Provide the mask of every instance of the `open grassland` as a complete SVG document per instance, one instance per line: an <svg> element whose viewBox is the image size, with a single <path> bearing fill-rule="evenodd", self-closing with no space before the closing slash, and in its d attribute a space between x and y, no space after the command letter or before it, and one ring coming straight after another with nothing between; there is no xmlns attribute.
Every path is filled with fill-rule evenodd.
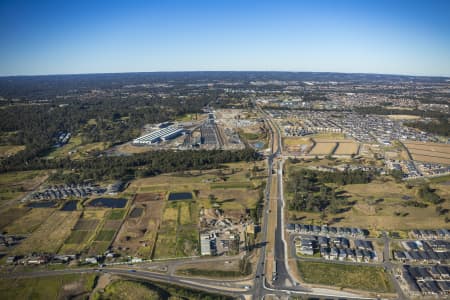
<svg viewBox="0 0 450 300"><path fill-rule="evenodd" d="M192 171L176 174L165 174L153 177L135 180L128 189L133 189L140 193L163 193L165 196L169 192L193 192L195 201L206 208L210 208L212 204L210 200L210 195L213 195L217 204L223 209L229 209L244 210L255 206L258 199L258 187L265 178L264 162L259 162L255 164L239 163L227 164L228 169L220 170ZM253 170L254 165L258 167L258 171Z"/></svg>
<svg viewBox="0 0 450 300"><path fill-rule="evenodd" d="M79 245L80 244L84 244L88 239L90 235L90 231L80 230L74 230L65 242L67 244L75 244ZM63 253L66 251L62 251Z"/></svg>
<svg viewBox="0 0 450 300"><path fill-rule="evenodd" d="M300 137L284 137L282 141L283 145L283 149L288 152L295 153L302 152L300 153L308 152L312 148L313 144L312 140L310 138Z"/></svg>
<svg viewBox="0 0 450 300"><path fill-rule="evenodd" d="M338 189L338 193L347 198L347 202L353 202L353 205L343 205L344 211L337 214L327 214L326 219L322 222L334 224L336 226L347 226L365 228L375 232L379 230L409 230L419 228L427 229L444 228L448 228L448 223L445 222L445 216L439 216L436 212L435 205L428 203L428 207L415 207L408 204L414 201L420 201L418 196L416 187L411 188L407 188L405 182L397 183L393 180L385 181L377 181L366 184L354 184L346 185ZM301 218L302 222L309 223L311 222L320 223L320 213L298 212L291 212L289 214L291 219L296 219ZM450 201L442 196L448 195L450 187L443 185L435 185L436 191L440 196L447 200L440 204L445 209L450 209Z"/></svg>
<svg viewBox="0 0 450 300"><path fill-rule="evenodd" d="M284 137L283 140L283 145L286 147L302 145L308 145L312 144L312 142L310 138L302 137Z"/></svg>
<svg viewBox="0 0 450 300"><path fill-rule="evenodd" d="M250 182L224 182L222 183L215 183L210 185L210 188L213 189L248 189L253 187L252 183Z"/></svg>
<svg viewBox="0 0 450 300"><path fill-rule="evenodd" d="M445 176L444 179L447 178L449 179L446 182L445 180L441 181L437 181L435 182L431 181L431 185L430 183L431 188L435 189L435 193L439 195L442 199L446 199L446 203L450 202L450 174L449 176Z"/></svg>
<svg viewBox="0 0 450 300"><path fill-rule="evenodd" d="M108 216L108 220L119 220L123 219L124 216L126 211L125 209L113 209Z"/></svg>
<svg viewBox="0 0 450 300"><path fill-rule="evenodd" d="M354 142L340 142L339 141L338 146L334 153L336 155L347 155L358 154L359 150L359 144Z"/></svg>
<svg viewBox="0 0 450 300"><path fill-rule="evenodd" d="M75 226L74 230L87 230L87 231L91 230L95 230L95 229L98 225L100 222L100 220L96 219L89 219L83 218L79 220Z"/></svg>
<svg viewBox="0 0 450 300"><path fill-rule="evenodd" d="M78 136L72 136L67 144L63 145L62 147L56 148L47 155L47 158L61 158L69 156L69 152L72 152L76 150L76 148L82 144L82 139L80 135L76 135Z"/></svg>
<svg viewBox="0 0 450 300"><path fill-rule="evenodd" d="M109 230L103 227L97 234L95 237L95 241L98 242L106 242L111 243L113 239L115 234L116 234L116 230Z"/></svg>
<svg viewBox="0 0 450 300"><path fill-rule="evenodd" d="M33 278L3 278L0 282L0 298L3 299L13 300L32 299L41 300L54 299L86 299L94 287L96 275L94 274L85 274L81 275L67 275L49 276Z"/></svg>
<svg viewBox="0 0 450 300"><path fill-rule="evenodd" d="M104 287L103 290L99 290L93 295L92 299L101 300L118 300L127 299L131 300L162 299L175 299L196 300L217 299L230 300L234 298L191 289L172 284L144 281L132 280L119 277L119 279L113 278L113 281Z"/></svg>
<svg viewBox="0 0 450 300"><path fill-rule="evenodd" d="M47 179L47 171L22 171L18 172L11 172L0 174L0 206L2 201L6 201L16 199L22 197L28 192L34 189Z"/></svg>
<svg viewBox="0 0 450 300"><path fill-rule="evenodd" d="M337 144L336 142L316 142L316 143L312 149L309 153L309 155L331 155Z"/></svg>
<svg viewBox="0 0 450 300"><path fill-rule="evenodd" d="M99 291L94 294L93 299L113 299L117 300L122 299L139 299L146 300L163 299L162 295L160 295L157 289L153 289L149 286L145 284L136 281L126 280L117 280L107 285L103 291Z"/></svg>
<svg viewBox="0 0 450 300"><path fill-rule="evenodd" d="M10 208L3 211L0 215L0 230L3 230L6 226L25 215L32 209L29 208L22 207L18 208Z"/></svg>
<svg viewBox="0 0 450 300"><path fill-rule="evenodd" d="M100 231L98 235L97 235L95 240L98 241L111 241L113 238L115 234L115 231L113 230L103 230L101 231Z"/></svg>
<svg viewBox="0 0 450 300"><path fill-rule="evenodd" d="M14 155L20 151L24 150L26 146L22 145L1 145L0 148L0 159Z"/></svg>
<svg viewBox="0 0 450 300"><path fill-rule="evenodd" d="M135 154L148 152L153 150L155 149L151 147L141 146L135 146L131 143L130 142L116 146L116 149L118 152L130 154Z"/></svg>
<svg viewBox="0 0 450 300"><path fill-rule="evenodd" d="M89 248L88 255L96 255L104 253L108 248L110 246L110 242L109 241L107 242L93 241L95 242L92 242Z"/></svg>
<svg viewBox="0 0 450 300"><path fill-rule="evenodd" d="M421 142L406 142L404 143L408 150L411 154L414 160L425 162L435 163L450 164L450 144L444 144Z"/></svg>
<svg viewBox="0 0 450 300"><path fill-rule="evenodd" d="M328 263L314 262L298 261L298 268L299 274L305 283L326 285L336 287L352 289L380 293L391 293L395 292L392 283L390 282L388 274L385 273L382 268L357 265L349 265Z"/></svg>
<svg viewBox="0 0 450 300"><path fill-rule="evenodd" d="M81 159L89 156L89 154L95 151L102 151L110 147L110 143L100 142L90 143L84 144L82 140L82 135L77 135L70 138L68 143L62 146L63 147L56 148L47 155L48 158L61 158L69 156L74 159Z"/></svg>
<svg viewBox="0 0 450 300"><path fill-rule="evenodd" d="M244 275L240 271L240 259L233 259L229 258L231 259L226 261L205 262L199 261L195 263L184 264L176 269L176 274L184 276L195 276L213 278L234 278L239 277Z"/></svg>
<svg viewBox="0 0 450 300"><path fill-rule="evenodd" d="M80 212L75 211L73 212L68 212L56 211L50 215L40 227L33 232L31 236L26 239L12 251L15 253L20 254L28 254L32 252L53 253L57 253L61 246L71 233L71 229L74 227L80 216Z"/></svg>
<svg viewBox="0 0 450 300"><path fill-rule="evenodd" d="M39 227L54 211L54 209L48 208L39 208L35 209L31 209L28 213L21 217L15 220L3 230L9 234L27 234L31 233Z"/></svg>

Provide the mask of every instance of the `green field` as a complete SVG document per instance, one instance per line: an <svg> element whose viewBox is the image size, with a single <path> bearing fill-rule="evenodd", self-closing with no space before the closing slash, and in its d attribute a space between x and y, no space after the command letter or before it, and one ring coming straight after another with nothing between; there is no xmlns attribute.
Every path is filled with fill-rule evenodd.
<svg viewBox="0 0 450 300"><path fill-rule="evenodd" d="M0 282L0 298L3 299L14 300L31 299L35 300L60 299L71 299L77 296L77 299L86 299L94 287L96 275L92 274L84 274L82 275L63 275L43 277L33 278L25 278L13 279L3 278Z"/></svg>
<svg viewBox="0 0 450 300"><path fill-rule="evenodd" d="M27 238L23 242L13 249L13 253L18 254L28 254L33 252L52 253L57 253L60 248L66 239L72 234L72 229L80 217L80 212L75 211L69 212L55 211Z"/></svg>
<svg viewBox="0 0 450 300"><path fill-rule="evenodd" d="M26 192L31 190L45 178L46 171L23 171L19 172L11 172L0 174L0 201L16 199L20 197L20 196L24 196Z"/></svg>
<svg viewBox="0 0 450 300"><path fill-rule="evenodd" d="M78 244L85 243L88 239L91 233L90 231L74 230L76 231L72 231L71 235L69 237L65 242L67 244Z"/></svg>
<svg viewBox="0 0 450 300"><path fill-rule="evenodd" d="M125 210L123 209L115 209L113 210L112 210L108 217L108 220L119 220L123 218L125 213Z"/></svg>
<svg viewBox="0 0 450 300"><path fill-rule="evenodd" d="M289 210L289 220L301 218L303 223L309 224L314 222L330 224L343 227L356 227L368 229L371 233L384 230L391 231L407 231L418 228L426 229L447 228L446 214L439 215L436 211L436 204L424 201L418 194L419 182L398 182L390 176L378 176L375 180L365 184L350 184L338 186L335 190L339 195L338 205L340 209L337 213L327 212L324 218L319 212ZM443 210L450 209L450 185L444 183L431 183L430 185L442 199L447 199L439 204ZM295 164L287 163L286 166L289 172L293 171L304 166L304 163ZM328 183L328 187L335 188L336 184ZM292 195L286 194L288 199L292 199ZM325 164L324 160L319 161Z"/></svg>
<svg viewBox="0 0 450 300"><path fill-rule="evenodd" d="M108 148L111 144L104 142L84 143L82 137L79 133L78 135L72 136L67 144L63 145L62 147L53 149L47 156L47 158L61 158L69 156L72 158L77 159L88 157L90 152L95 151L102 151Z"/></svg>
<svg viewBox="0 0 450 300"><path fill-rule="evenodd" d="M218 278L234 278L242 276L242 275L239 271L217 270L208 270L192 268L187 268L189 269L182 269L177 271L176 274L182 275L185 276L194 276Z"/></svg>
<svg viewBox="0 0 450 300"><path fill-rule="evenodd" d="M107 286L103 292L98 292L94 294L92 298L98 300L109 299L113 300L126 299L140 299L147 300L162 299L162 296L159 294L157 289L152 289L147 285L136 281L124 280L117 280Z"/></svg>
<svg viewBox="0 0 450 300"><path fill-rule="evenodd" d="M224 183L215 183L210 185L210 188L213 189L248 189L253 187L252 183L250 182L226 182Z"/></svg>
<svg viewBox="0 0 450 300"><path fill-rule="evenodd" d="M379 267L375 267L356 265L348 265L331 263L311 262L297 262L299 273L304 282L314 284L319 284L343 288L356 289L380 293L390 293L394 292L393 286L387 274Z"/></svg>
<svg viewBox="0 0 450 300"><path fill-rule="evenodd" d="M27 212L31 210L30 208L11 208L6 210L0 214L0 229L4 230L4 227L18 219L27 214Z"/></svg>
<svg viewBox="0 0 450 300"><path fill-rule="evenodd" d="M198 254L198 247L197 208L195 203L190 201L186 202L178 201L174 202L168 203L164 211L161 228L158 232L154 257L157 258L180 257L189 256Z"/></svg>
<svg viewBox="0 0 450 300"><path fill-rule="evenodd" d="M110 244L110 242L105 242L95 241L90 245L88 254L91 255L96 255L104 253L108 248Z"/></svg>
<svg viewBox="0 0 450 300"><path fill-rule="evenodd" d="M150 282L142 282L135 280L118 279L107 285L104 290L95 293L91 299L96 300L118 300L127 299L131 300L152 299L165 299L204 300L212 299L219 300L230 300L234 298L191 289L175 285L162 283Z"/></svg>
<svg viewBox="0 0 450 300"><path fill-rule="evenodd" d="M40 208L38 209L31 209L28 213L23 216L16 219L4 229L8 234L27 234L31 233L37 229L50 215L55 210L51 208Z"/></svg>
<svg viewBox="0 0 450 300"><path fill-rule="evenodd" d="M110 241L112 240L114 236L116 231L112 230L101 230L97 236L96 236L95 240L98 241L106 241L104 242Z"/></svg>

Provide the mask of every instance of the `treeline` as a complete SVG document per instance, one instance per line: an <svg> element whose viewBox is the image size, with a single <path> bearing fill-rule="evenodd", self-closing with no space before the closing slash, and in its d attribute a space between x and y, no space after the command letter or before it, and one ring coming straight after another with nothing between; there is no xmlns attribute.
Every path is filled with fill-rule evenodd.
<svg viewBox="0 0 450 300"><path fill-rule="evenodd" d="M51 179L57 181L63 181L67 183L76 183L88 180L96 181L110 179L122 179L157 175L163 173L181 171L195 169L207 169L216 168L225 163L244 161L254 161L260 159L259 154L252 149L243 149L245 150L233 151L216 150L210 151L155 151L129 156L114 156L110 157L106 156L83 160L73 160L69 158L55 159L49 159L37 158L25 164L13 165L5 165L3 161L0 164L0 172L31 170L46 169L53 169L57 170Z"/></svg>
<svg viewBox="0 0 450 300"><path fill-rule="evenodd" d="M66 105L59 105L55 103L48 104L19 105L3 107L0 122L0 131L7 136L6 140L9 144L22 145L26 146L25 150L21 151L14 156L2 161L2 166L6 168L29 163L34 158L45 155L54 146L58 132L82 133L83 143L98 142L111 142L115 144L131 140L138 134L143 125L150 123L156 123L169 120L183 114L198 112L215 97L215 93L204 93L206 94L181 100L175 97L162 98L156 97L150 99L137 97L126 99L117 98L81 100L72 101Z"/></svg>
<svg viewBox="0 0 450 300"><path fill-rule="evenodd" d="M434 134L448 137L449 135L450 137L450 124L448 118L443 117L436 121L426 122L421 121L409 122L405 123L405 125L411 127L416 128L420 130Z"/></svg>
<svg viewBox="0 0 450 300"><path fill-rule="evenodd" d="M363 170L347 171L323 172L306 169L301 169L294 172L289 175L289 180L287 184L287 191L294 196L289 200L288 205L289 210L316 212L322 211L327 208L333 213L338 213L341 205L339 196L335 189L324 185L327 183L334 183L340 186L348 184L358 184L370 182L376 173L361 171Z"/></svg>

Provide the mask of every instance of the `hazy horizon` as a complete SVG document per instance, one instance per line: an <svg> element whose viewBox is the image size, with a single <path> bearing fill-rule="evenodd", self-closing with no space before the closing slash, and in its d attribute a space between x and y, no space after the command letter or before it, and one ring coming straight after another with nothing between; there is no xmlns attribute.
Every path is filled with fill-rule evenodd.
<svg viewBox="0 0 450 300"><path fill-rule="evenodd" d="M209 72L214 73L227 72L268 73L272 72L277 73L297 73L326 74L360 75L377 76L388 76L411 77L449 78L450 80L450 75L426 75L406 74L384 73L353 72L345 72L323 71L304 71L274 70L184 70L162 71L157 71L134 71L112 72L102 72L80 73L60 73L38 74L24 74L4 75L0 75L0 78L15 77L29 77L62 76L71 76L94 75L124 74L167 73L192 73Z"/></svg>
<svg viewBox="0 0 450 300"><path fill-rule="evenodd" d="M450 1L345 1L341 2L322 0L318 1L214 1L163 1L136 1L129 3L118 1L85 1L69 2L47 1L1 1L0 6L0 40L3 46L0 50L0 76L13 76L155 72L221 71L318 72L450 77Z"/></svg>

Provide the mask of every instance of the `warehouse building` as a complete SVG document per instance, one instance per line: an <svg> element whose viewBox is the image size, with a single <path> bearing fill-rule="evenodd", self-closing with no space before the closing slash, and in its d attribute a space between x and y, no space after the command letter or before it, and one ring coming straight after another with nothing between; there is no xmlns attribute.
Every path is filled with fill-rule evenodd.
<svg viewBox="0 0 450 300"><path fill-rule="evenodd" d="M185 129L175 126L169 126L164 128L157 130L133 140L133 144L138 145L148 145L157 143L175 138L185 133Z"/></svg>

